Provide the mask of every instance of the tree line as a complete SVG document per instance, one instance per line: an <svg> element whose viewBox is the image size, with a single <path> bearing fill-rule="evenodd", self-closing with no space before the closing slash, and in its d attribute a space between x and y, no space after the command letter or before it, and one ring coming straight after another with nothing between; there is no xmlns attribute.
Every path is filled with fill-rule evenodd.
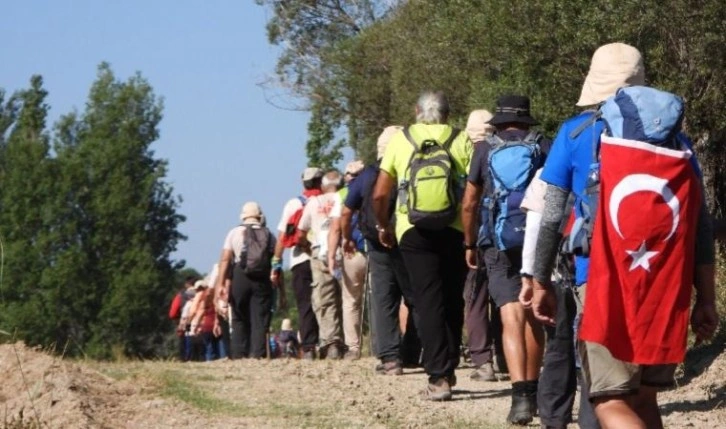
<svg viewBox="0 0 726 429"><path fill-rule="evenodd" d="M723 216L726 202L726 151L720 150L726 143L726 9L721 0L608 0L595 2L584 0L485 0L254 0L271 12L267 27L269 42L283 47L271 85L287 94L292 105L311 111L307 151L311 163L329 167L342 158L340 149L347 145L366 161L374 160L376 137L386 125L411 123L413 116L412 107L421 89L443 89L452 103L451 120L463 127L470 110L481 108L493 109L497 95L516 93L531 96L533 113L543 130L553 137L560 122L577 111L575 105L594 50L602 44L618 41L636 46L644 55L648 84L679 94L688 103L684 128L693 139L704 170L711 205L716 213Z"/></svg>
<svg viewBox="0 0 726 429"><path fill-rule="evenodd" d="M66 354L105 358L121 355L146 356L163 354L165 338L172 331L165 314L170 296L179 283L183 261L172 261L171 254L184 237L176 228L185 218L177 212L181 200L166 181L167 163L155 157L150 145L159 137L158 125L162 118L163 104L147 81L138 74L124 81L117 79L108 64L100 64L83 111L66 113L52 127L47 124L49 108L42 76L32 76L28 88L9 94L0 88L0 232L3 260L0 287L0 329L5 332L0 340L21 339L32 345L41 345Z"/></svg>

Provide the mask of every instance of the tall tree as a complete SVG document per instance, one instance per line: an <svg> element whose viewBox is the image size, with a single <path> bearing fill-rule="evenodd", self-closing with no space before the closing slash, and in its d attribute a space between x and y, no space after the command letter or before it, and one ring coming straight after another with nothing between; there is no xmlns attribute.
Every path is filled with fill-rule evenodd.
<svg viewBox="0 0 726 429"><path fill-rule="evenodd" d="M179 240L184 238L176 228L184 218L175 212L180 201L173 194L173 189L163 180L166 174L166 162L155 158L150 146L158 137L158 125L162 116L162 102L158 100L148 82L138 74L124 82L118 81L106 63L99 67L97 81L92 85L85 111L78 119L73 115L63 118L59 126L58 153L69 179L66 195L76 212L72 216L79 221L78 236L67 237L70 249L79 249L71 253L84 255L86 262L75 275L92 275L86 281L95 293L90 295L94 307L98 308L89 335L89 352L95 355L106 355L115 346L119 352L146 354L150 353L160 331L169 290L175 288L175 272L180 267L169 258Z"/></svg>
<svg viewBox="0 0 726 429"><path fill-rule="evenodd" d="M0 108L0 180L3 185L0 189L0 225L6 258L0 313L0 328L16 332L30 344L52 345L71 354L83 353L96 357L109 357L113 354L149 355L159 352L168 322L165 316L170 292L177 287L176 274L182 264L170 258L182 236L176 228L185 218L176 212L180 201L166 181L166 161L155 158L150 146L157 138L162 106L147 81L138 74L124 82L117 80L107 64L101 64L84 112L64 115L56 125L54 152L50 151L50 137L45 124L48 108L41 77L32 77L30 88L19 92Z"/></svg>
<svg viewBox="0 0 726 429"><path fill-rule="evenodd" d="M546 133L554 134L560 122L572 114L593 52L601 44L617 41L633 44L644 53L648 83L683 96L689 106L684 128L693 137L705 172L707 191L717 212L723 213L726 201L726 173L722 168L726 155L721 149L726 140L726 99L722 95L726 90L726 10L720 0L635 1L533 0L527 2L456 0L418 0L414 2L317 2L293 1L257 1L271 7L273 14L267 29L273 43L287 42L278 64L282 84L313 103L329 106L329 116L339 115L342 129L348 132L350 146L368 159L373 152L375 137L385 125L412 121L411 107L418 93L425 89L442 89L450 96L452 122L462 126L469 111L480 107L492 108L498 94L517 92L532 97L533 111ZM382 13L358 26L335 5L374 4ZM320 97L318 88L326 88L328 97ZM326 14L317 9L327 4Z"/></svg>
<svg viewBox="0 0 726 429"><path fill-rule="evenodd" d="M310 165L328 167L343 158L340 150L344 144L336 137L344 120L350 126L350 104L339 78L345 73L345 69L340 67L340 54L345 48L345 42L360 34L364 30L382 19L399 4L398 0L324 0L320 1L298 0L255 0L257 4L267 8L273 13L267 25L267 32L270 43L284 47L276 67L276 84L285 91L297 108L311 111L306 148ZM355 147L355 134L351 134L350 145Z"/></svg>
<svg viewBox="0 0 726 429"><path fill-rule="evenodd" d="M4 273L0 322L5 327L13 330L33 344L44 344L61 341L63 335L58 328L64 323L58 309L59 290L53 280L44 275L43 268L53 263L54 206L53 197L56 192L55 178L58 166L49 157L49 137L46 132L46 119L49 107L45 102L47 95L41 76L32 76L29 87L13 96L18 105L4 110L11 112L4 124L11 130L2 151L2 160L0 174L1 191L0 230L4 244Z"/></svg>

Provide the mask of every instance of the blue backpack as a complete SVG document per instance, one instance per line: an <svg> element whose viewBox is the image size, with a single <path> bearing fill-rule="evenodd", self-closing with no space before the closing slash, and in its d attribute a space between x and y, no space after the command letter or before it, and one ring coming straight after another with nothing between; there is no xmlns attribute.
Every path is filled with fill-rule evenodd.
<svg viewBox="0 0 726 429"><path fill-rule="evenodd" d="M607 99L591 117L571 132L569 138L575 140L583 130L599 121L604 122L604 132L613 137L644 142L673 149L679 149L690 144L680 132L684 111L684 103L682 98L667 92L644 86L634 86L619 89L615 95ZM580 203L581 217L577 219L573 225L569 240L565 248L568 253L589 257L591 243L600 191L600 136L593 132L592 152L593 156L584 192L585 196Z"/></svg>
<svg viewBox="0 0 726 429"><path fill-rule="evenodd" d="M488 158L488 170L493 192L489 195L485 195L480 206L480 227L477 245L481 247L494 246L501 251L522 246L524 241L526 215L520 208L525 191L534 176L536 170L542 166L544 158L541 149L540 142L543 136L536 132L531 132L522 140L505 141L495 135L482 144L491 144L491 149Z"/></svg>

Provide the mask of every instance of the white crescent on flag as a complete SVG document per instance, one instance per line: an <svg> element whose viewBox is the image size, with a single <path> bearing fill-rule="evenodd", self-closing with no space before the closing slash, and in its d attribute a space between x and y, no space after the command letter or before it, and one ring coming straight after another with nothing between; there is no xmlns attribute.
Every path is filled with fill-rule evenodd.
<svg viewBox="0 0 726 429"><path fill-rule="evenodd" d="M672 237L676 230L680 219L680 202L668 186L668 180L647 174L632 174L625 177L613 188L610 200L609 207L611 221L616 231L621 238L624 238L619 226L618 215L621 202L628 196L640 191L647 191L656 193L662 196L662 197L671 210L673 218L672 227L669 234L664 240L665 242Z"/></svg>

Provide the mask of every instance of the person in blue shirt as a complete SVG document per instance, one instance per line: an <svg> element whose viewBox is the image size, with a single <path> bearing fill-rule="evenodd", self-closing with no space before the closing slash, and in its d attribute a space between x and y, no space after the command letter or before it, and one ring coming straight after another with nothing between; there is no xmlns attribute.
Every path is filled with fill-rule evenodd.
<svg viewBox="0 0 726 429"><path fill-rule="evenodd" d="M599 105L625 86L645 85L643 58L636 48L622 43L612 43L596 49L577 105L590 109L562 123L540 178L547 184L544 210L536 248L532 290L527 291L530 295L535 316L545 323L554 325L558 314L557 301L550 280L560 238L559 227L565 214L566 201L571 192L575 198L574 210L576 219L581 219L586 202L585 188L593 157L593 150L603 130L602 122L592 122L594 112ZM658 388L672 383L675 365L658 365L642 366L617 360L602 345L599 349L586 342L586 354L582 356L587 393L602 427L663 428L657 402ZM703 299L701 306L697 297L694 318L698 319L693 329L706 336L715 330L718 318L714 307L707 302L713 296L713 235L709 227L707 210L704 205L699 220L697 240L704 244L696 248L697 273L695 281L697 290ZM575 266L576 285L584 289L588 273L588 258L578 255ZM589 121L590 126L580 126Z"/></svg>

